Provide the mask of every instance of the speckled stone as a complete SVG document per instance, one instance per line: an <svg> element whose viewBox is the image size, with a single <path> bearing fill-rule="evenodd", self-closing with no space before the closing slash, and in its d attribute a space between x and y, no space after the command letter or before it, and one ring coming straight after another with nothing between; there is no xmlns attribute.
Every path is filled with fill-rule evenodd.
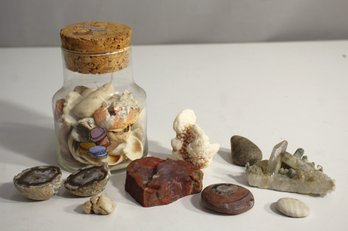
<svg viewBox="0 0 348 231"><path fill-rule="evenodd" d="M244 137L236 135L231 137L231 149L232 159L233 163L240 166L245 166L248 161L250 165L252 165L258 161L262 160L262 153L260 149L252 142L248 139Z"/></svg>
<svg viewBox="0 0 348 231"><path fill-rule="evenodd" d="M214 184L207 187L202 191L201 198L201 202L202 206L208 209L219 213L231 215L235 215L243 213L249 210L253 207L254 203L254 198L251 192L247 189L238 185L223 183L221 184Z"/></svg>
<svg viewBox="0 0 348 231"><path fill-rule="evenodd" d="M297 199L291 198L280 198L276 203L276 207L278 211L287 216L295 218L302 218L308 216L310 211L307 205L301 201Z"/></svg>

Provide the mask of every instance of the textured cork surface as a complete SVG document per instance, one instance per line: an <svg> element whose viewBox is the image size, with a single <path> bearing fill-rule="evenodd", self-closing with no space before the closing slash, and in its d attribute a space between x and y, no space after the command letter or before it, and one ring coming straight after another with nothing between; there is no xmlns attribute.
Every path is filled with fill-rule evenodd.
<svg viewBox="0 0 348 231"><path fill-rule="evenodd" d="M129 26L122 24L107 22L84 22L80 23L72 24L61 29L60 32L61 41L65 63L66 67L72 71L87 74L100 74L114 72L122 69L128 66L129 60L129 48L131 44L131 29Z"/></svg>
<svg viewBox="0 0 348 231"><path fill-rule="evenodd" d="M130 46L131 42L131 29L129 26L122 24L107 22L83 22L69 25L60 30L60 35L61 39L62 47L68 50L83 52L111 52L119 50Z"/></svg>

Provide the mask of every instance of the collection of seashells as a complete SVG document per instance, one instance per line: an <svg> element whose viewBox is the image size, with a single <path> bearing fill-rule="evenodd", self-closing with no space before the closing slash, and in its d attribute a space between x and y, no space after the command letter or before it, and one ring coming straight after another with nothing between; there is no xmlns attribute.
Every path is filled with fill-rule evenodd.
<svg viewBox="0 0 348 231"><path fill-rule="evenodd" d="M132 93L126 90L121 93L115 93L112 83L108 83L98 88L90 88L83 86L77 86L63 98L56 101L55 106L55 117L61 151L65 159L69 160L71 159L80 164L85 165L95 165L103 162L108 164L110 168L127 160L134 160L143 157L145 138L145 109L142 108Z"/></svg>

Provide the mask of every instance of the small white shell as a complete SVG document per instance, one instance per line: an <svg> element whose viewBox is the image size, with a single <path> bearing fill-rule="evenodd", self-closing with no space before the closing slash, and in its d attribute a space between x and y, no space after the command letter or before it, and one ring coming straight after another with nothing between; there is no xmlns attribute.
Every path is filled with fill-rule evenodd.
<svg viewBox="0 0 348 231"><path fill-rule="evenodd" d="M301 201L297 199L291 198L282 198L278 200L276 204L276 208L283 214L290 217L299 218L305 217L309 215L309 210L308 206Z"/></svg>

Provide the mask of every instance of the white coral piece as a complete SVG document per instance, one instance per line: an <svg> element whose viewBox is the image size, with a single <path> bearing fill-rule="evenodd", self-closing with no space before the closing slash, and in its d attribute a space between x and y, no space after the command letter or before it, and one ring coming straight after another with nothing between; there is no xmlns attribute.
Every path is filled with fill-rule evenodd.
<svg viewBox="0 0 348 231"><path fill-rule="evenodd" d="M173 123L173 127L176 132L176 138L172 139L171 143L173 150L173 155L180 159L184 160L191 163L199 168L203 168L208 166L219 149L220 145L218 144L209 144L209 138L204 132L196 123L196 117L194 111L190 109L186 109L177 115Z"/></svg>

